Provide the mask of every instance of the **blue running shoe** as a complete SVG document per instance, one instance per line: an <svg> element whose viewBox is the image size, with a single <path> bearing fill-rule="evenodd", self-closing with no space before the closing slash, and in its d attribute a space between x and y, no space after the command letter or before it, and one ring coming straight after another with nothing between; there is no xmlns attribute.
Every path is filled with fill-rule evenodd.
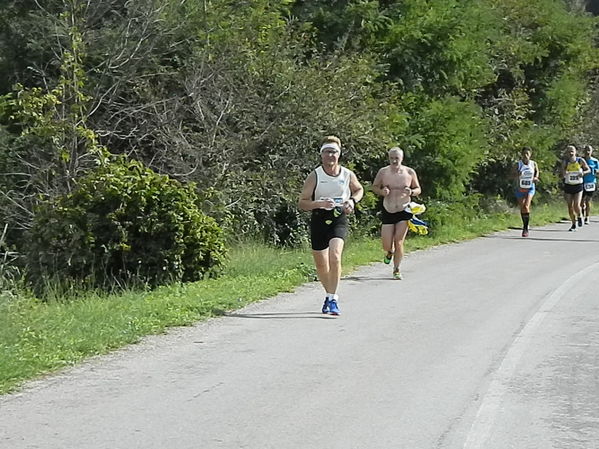
<svg viewBox="0 0 599 449"><path fill-rule="evenodd" d="M323 314L327 314L329 312L330 302L328 298L325 298L325 300L322 307L322 312Z"/></svg>
<svg viewBox="0 0 599 449"><path fill-rule="evenodd" d="M340 311L338 307L337 302L335 299L331 299L333 300L329 300L329 305L328 303L329 309L329 313L332 315L339 315L340 313Z"/></svg>

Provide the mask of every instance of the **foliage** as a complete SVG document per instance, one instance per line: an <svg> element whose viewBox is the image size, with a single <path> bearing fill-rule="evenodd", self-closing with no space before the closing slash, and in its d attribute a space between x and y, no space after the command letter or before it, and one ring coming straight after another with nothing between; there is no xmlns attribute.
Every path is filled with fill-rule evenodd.
<svg viewBox="0 0 599 449"><path fill-rule="evenodd" d="M362 199L356 206L354 214L349 216L349 220L352 239L369 238L380 235L381 218L380 218L382 202L382 198L373 192L371 182L367 181L361 181L364 188L364 195Z"/></svg>
<svg viewBox="0 0 599 449"><path fill-rule="evenodd" d="M469 190L471 177L480 161L484 158L486 152L485 141L486 124L476 104L449 97L442 100L434 100L424 105L417 100L415 114L411 124L410 133L412 140L409 144L413 149L406 156L406 164L414 167L419 175L424 196L446 200L457 198Z"/></svg>
<svg viewBox="0 0 599 449"><path fill-rule="evenodd" d="M72 193L41 204L36 212L32 228L28 234L27 257L27 271L32 283L40 287L49 276L81 282L85 285L104 287L116 284L127 285L133 283L156 285L171 281L192 281L216 274L224 262L225 251L220 229L213 220L200 212L197 205L197 198L192 185L184 186L166 176L156 174L137 162L116 161L101 168L80 180Z"/></svg>
<svg viewBox="0 0 599 449"><path fill-rule="evenodd" d="M0 171L3 175L0 185L3 194L0 200L0 221L10 225L9 240L13 244L20 244L23 232L30 227L34 208L40 199L48 199L60 194L70 191L77 178L91 169L106 162L108 155L107 149L99 143L97 134L87 125L89 104L92 99L85 91L87 77L82 64L85 54L85 46L79 28L78 8L75 1L73 8L60 14L56 19L57 26L61 24L59 40L64 43L57 65L56 78L42 87L27 87L17 82L10 93L0 98L0 122L3 126L0 130Z"/></svg>
<svg viewBox="0 0 599 449"><path fill-rule="evenodd" d="M399 144L408 151L406 163L420 172L426 197L447 200L468 191L510 195L509 168L522 145L532 146L544 176L549 173L562 143L579 134L592 135L593 113L582 114L588 104L588 78L597 65L595 20L561 0L415 0L408 2L373 0L252 1L184 2L177 0L107 0L103 2L48 0L41 9L36 1L10 2L2 21L6 30L0 37L0 49L11 58L0 59L0 73L23 86L12 98L41 100L63 83L57 103L46 103L41 115L48 137L37 133L21 134L28 121L7 123L0 145L11 157L0 159L6 172L23 174L4 179L8 190L23 208L13 207L6 217L27 227L26 211L31 211L37 193L46 198L65 191L95 163L89 144L101 146L144 162L148 167L182 181L194 181L203 196L214 189L201 207L217 218L230 239L257 235L271 243L295 245L305 240L306 216L293 209L304 178L319 163L316 148L323 134L339 134L344 146L342 163L352 168L363 182L372 180L389 146ZM74 131L81 124L81 131L94 130L90 140ZM30 100L22 106L36 111Z"/></svg>
<svg viewBox="0 0 599 449"><path fill-rule="evenodd" d="M401 85L410 90L421 89L435 95L457 94L468 95L480 88L494 81L495 75L489 61L489 43L495 23L491 11L479 2L461 2L457 0L417 0L400 3L391 9L391 13L395 20L384 37L382 50L389 65L389 76L401 81Z"/></svg>

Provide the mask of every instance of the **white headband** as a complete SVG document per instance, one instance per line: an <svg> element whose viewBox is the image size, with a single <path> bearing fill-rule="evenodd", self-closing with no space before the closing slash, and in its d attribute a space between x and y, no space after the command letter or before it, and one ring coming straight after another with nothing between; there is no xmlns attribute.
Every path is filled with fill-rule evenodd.
<svg viewBox="0 0 599 449"><path fill-rule="evenodd" d="M334 149L341 154L341 149L339 145L335 142L329 142L324 144L323 144L320 149L320 153L321 153L326 149Z"/></svg>

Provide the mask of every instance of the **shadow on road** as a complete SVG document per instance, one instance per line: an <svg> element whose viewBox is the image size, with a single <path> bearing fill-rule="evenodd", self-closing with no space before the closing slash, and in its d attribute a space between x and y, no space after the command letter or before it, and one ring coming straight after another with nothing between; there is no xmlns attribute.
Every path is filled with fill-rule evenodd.
<svg viewBox="0 0 599 449"><path fill-rule="evenodd" d="M398 282L390 276L366 276L348 275L350 276L345 276L342 278L343 280L356 281L391 281Z"/></svg>
<svg viewBox="0 0 599 449"><path fill-rule="evenodd" d="M563 227L565 228L563 230L549 229L531 229L531 232L536 232L557 233L563 233L565 230L567 233L567 227ZM515 228L513 229L520 230L521 230L521 228ZM567 226L569 227L569 222Z"/></svg>
<svg viewBox="0 0 599 449"><path fill-rule="evenodd" d="M599 240L595 239L587 239L565 238L552 238L528 237L524 238L520 236L509 236L493 235L488 236L483 236L484 238L497 239L516 240L520 240L539 241L562 242L592 243L599 243ZM537 230L533 232L538 232Z"/></svg>
<svg viewBox="0 0 599 449"><path fill-rule="evenodd" d="M232 312L228 313L224 313L224 316L235 318L267 319L335 319L338 317L325 314L318 312L291 312L269 313L239 313Z"/></svg>

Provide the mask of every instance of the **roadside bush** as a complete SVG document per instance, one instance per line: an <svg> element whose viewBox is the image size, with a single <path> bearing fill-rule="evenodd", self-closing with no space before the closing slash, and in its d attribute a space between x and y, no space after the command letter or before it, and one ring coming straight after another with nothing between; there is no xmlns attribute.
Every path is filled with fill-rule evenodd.
<svg viewBox="0 0 599 449"><path fill-rule="evenodd" d="M108 288L120 285L142 284L154 286L173 281L193 281L217 274L225 259L225 249L221 230L213 219L199 211L194 185L185 185L145 168L140 162L120 160L106 165L81 180L73 193L42 203L35 214L26 249L27 271L30 281L39 289L49 277L68 283L74 281L88 287Z"/></svg>
<svg viewBox="0 0 599 449"><path fill-rule="evenodd" d="M356 207L355 216L351 221L352 227L352 235L355 236L370 237L379 235L381 222L380 219L380 206L382 202L382 198L373 193L370 182L364 182L363 184L365 191L364 196Z"/></svg>
<svg viewBox="0 0 599 449"><path fill-rule="evenodd" d="M427 209L426 216L426 220L430 226L430 233L433 234L439 229L443 227L457 226L459 227L482 215L480 209L480 203L484 197L479 194L472 194L464 196L459 201L446 201L432 200L426 202Z"/></svg>
<svg viewBox="0 0 599 449"><path fill-rule="evenodd" d="M441 100L434 100L427 104L415 106L416 112L407 138L408 146L413 148L406 153L407 164L416 169L421 184L425 189L426 196L448 201L461 196L467 191L472 181L472 176L477 166L486 154L486 123L481 114L480 108L470 101L462 101L456 98L449 97Z"/></svg>

